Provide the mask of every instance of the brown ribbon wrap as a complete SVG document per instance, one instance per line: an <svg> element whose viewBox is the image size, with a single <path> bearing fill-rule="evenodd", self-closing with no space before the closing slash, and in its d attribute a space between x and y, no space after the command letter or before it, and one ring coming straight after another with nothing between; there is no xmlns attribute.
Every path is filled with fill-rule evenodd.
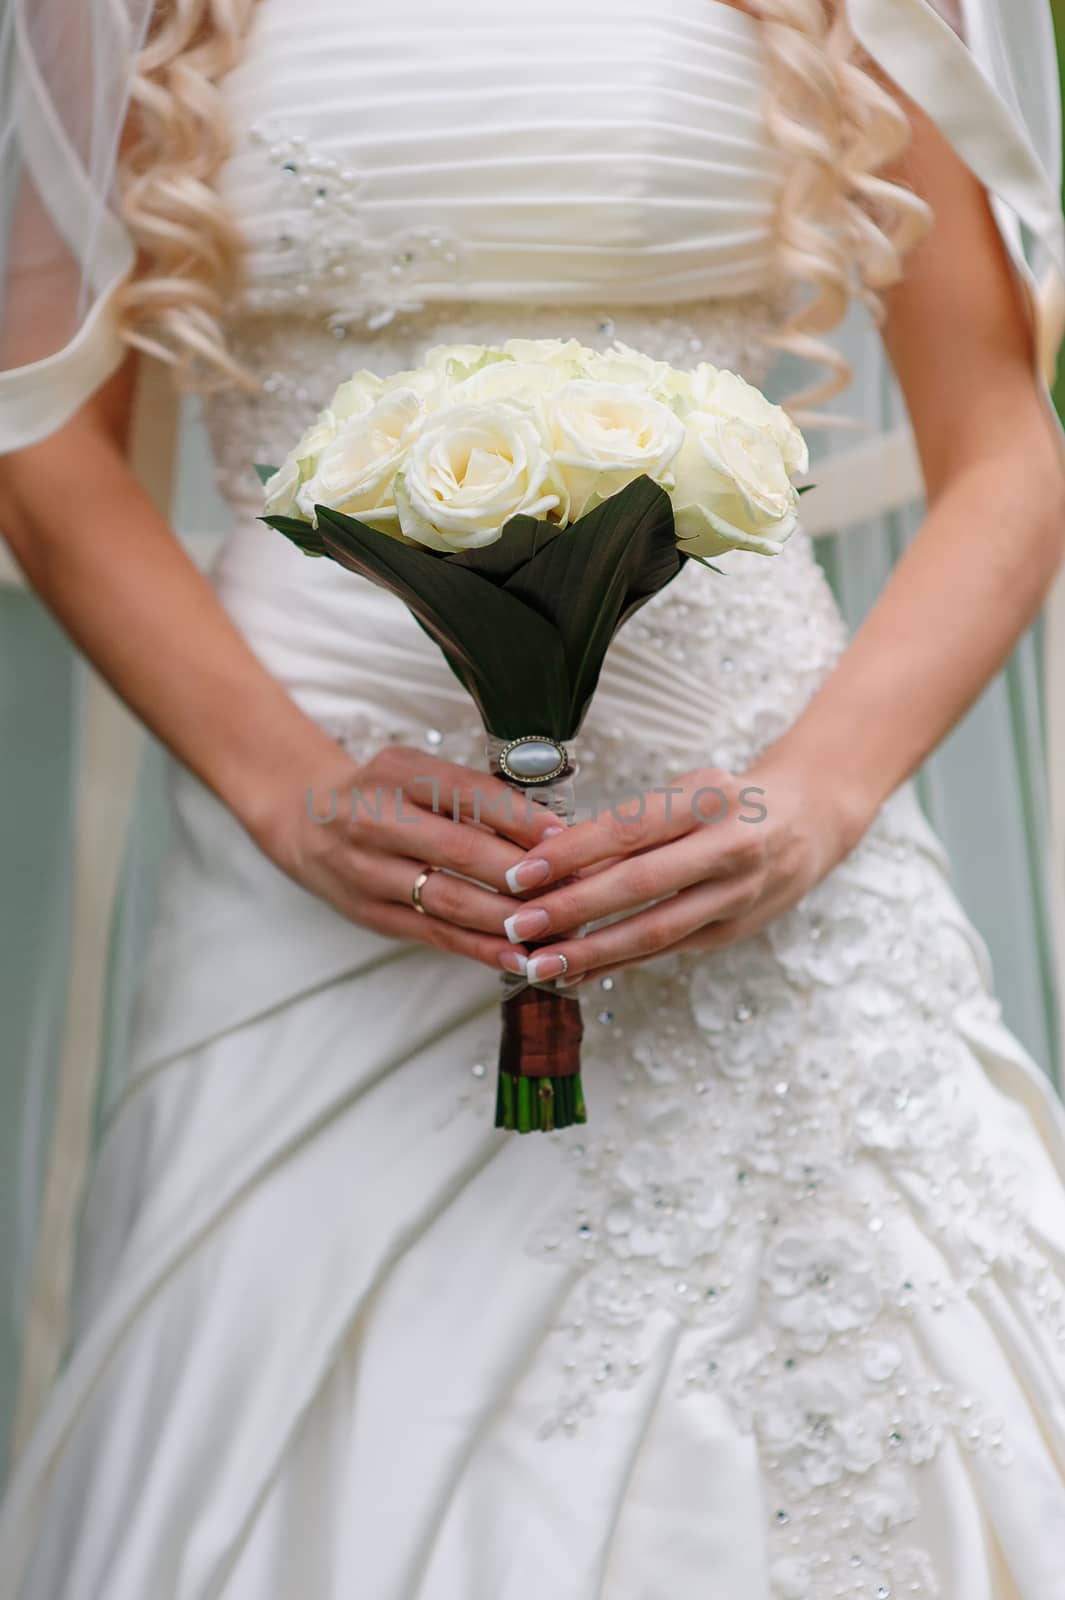
<svg viewBox="0 0 1065 1600"><path fill-rule="evenodd" d="M504 980L499 1070L528 1077L566 1077L578 1075L581 1063L580 1048L583 1031L581 1008L576 997L550 988L528 984L524 978L507 976ZM550 810L567 824L575 814L574 780L579 769L573 744L559 741L567 759L566 771L547 783L523 783L500 766L500 755L514 743L490 736L486 748L491 769L528 801ZM528 949L538 948L530 942Z"/></svg>
<svg viewBox="0 0 1065 1600"><path fill-rule="evenodd" d="M577 998L534 986L528 986L506 999L502 1007L502 1031L499 1060L500 1070L531 1077L549 1076L554 1077L574 1076L580 1071L581 1059L580 1050L583 1028L581 1009Z"/></svg>

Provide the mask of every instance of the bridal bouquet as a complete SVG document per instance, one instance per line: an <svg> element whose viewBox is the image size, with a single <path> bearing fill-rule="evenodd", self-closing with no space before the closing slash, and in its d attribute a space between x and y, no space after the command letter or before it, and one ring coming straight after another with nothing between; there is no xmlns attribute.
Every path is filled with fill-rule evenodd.
<svg viewBox="0 0 1065 1600"><path fill-rule="evenodd" d="M605 354L570 341L511 340L498 347L463 345L433 348L422 367L384 378L362 370L345 382L279 468L257 466L265 496L262 518L310 556L325 556L400 596L479 708L496 775L569 818L576 765L567 746L580 729L611 641L621 625L691 559L703 562L732 548L776 555L797 525L798 476L809 465L805 440L785 412L735 373L705 364L681 371L616 342ZM576 997L506 976L495 1126L526 1132L586 1121L580 1066L581 1013Z"/></svg>

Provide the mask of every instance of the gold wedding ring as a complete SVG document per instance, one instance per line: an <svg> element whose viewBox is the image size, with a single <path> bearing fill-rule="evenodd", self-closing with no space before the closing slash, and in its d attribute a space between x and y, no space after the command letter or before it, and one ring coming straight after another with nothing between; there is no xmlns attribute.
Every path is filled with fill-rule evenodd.
<svg viewBox="0 0 1065 1600"><path fill-rule="evenodd" d="M434 866L427 866L420 871L413 884L410 897L411 903L416 911L423 915L429 914L423 904L421 897L424 886L432 872L438 869Z"/></svg>

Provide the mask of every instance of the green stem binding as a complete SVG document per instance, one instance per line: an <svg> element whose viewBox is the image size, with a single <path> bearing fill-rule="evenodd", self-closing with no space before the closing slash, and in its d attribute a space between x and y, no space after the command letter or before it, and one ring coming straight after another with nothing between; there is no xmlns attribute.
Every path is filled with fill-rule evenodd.
<svg viewBox="0 0 1065 1600"><path fill-rule="evenodd" d="M534 1077L500 1070L498 1081L495 1122L497 1128L524 1133L557 1129L588 1121L580 1073L557 1077L544 1076Z"/></svg>

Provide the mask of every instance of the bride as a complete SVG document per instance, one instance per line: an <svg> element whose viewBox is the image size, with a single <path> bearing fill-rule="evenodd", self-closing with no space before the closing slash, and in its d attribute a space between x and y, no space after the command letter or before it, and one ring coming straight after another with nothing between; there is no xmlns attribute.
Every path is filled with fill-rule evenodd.
<svg viewBox="0 0 1065 1600"><path fill-rule="evenodd" d="M1060 211L996 74L997 0L938 15L925 0L663 0L544 0L535 8L396 0L379 19L334 0L178 0L151 7L13 3L25 182L14 212L3 352L0 520L30 584L171 753L175 829L142 982L129 1079L105 1124L84 1200L68 1358L11 1477L0 1523L3 1600L697 1600L1065 1599L1065 1116L1040 1070L1000 1021L983 951L909 780L998 668L1042 605L1065 541L1065 467L1041 372L1059 334L1027 268L1034 238L1060 261ZM761 383L779 351L831 369L789 405L809 426L852 376L829 337L854 299L873 312L908 405L929 495L927 520L859 632L849 637L803 527L772 563L737 550L717 580L691 564L618 635L578 746L590 794L647 796L641 814L607 806L559 833L517 816L487 828L427 803L425 781L493 796L472 705L399 601L266 531L252 462L277 460L346 374L414 366L435 343L572 335L605 349L615 337L679 365L709 360ZM587 1125L523 1139L492 1127L499 981L539 943L542 981L564 971L584 1007ZM199 389L233 529L205 580L125 465L134 363L147 350ZM762 789L764 820L684 828L657 789ZM417 816L320 820L328 792L379 784ZM105 172L122 113L119 201L105 209ZM1031 47L1047 38L1042 0L1030 0Z"/></svg>

